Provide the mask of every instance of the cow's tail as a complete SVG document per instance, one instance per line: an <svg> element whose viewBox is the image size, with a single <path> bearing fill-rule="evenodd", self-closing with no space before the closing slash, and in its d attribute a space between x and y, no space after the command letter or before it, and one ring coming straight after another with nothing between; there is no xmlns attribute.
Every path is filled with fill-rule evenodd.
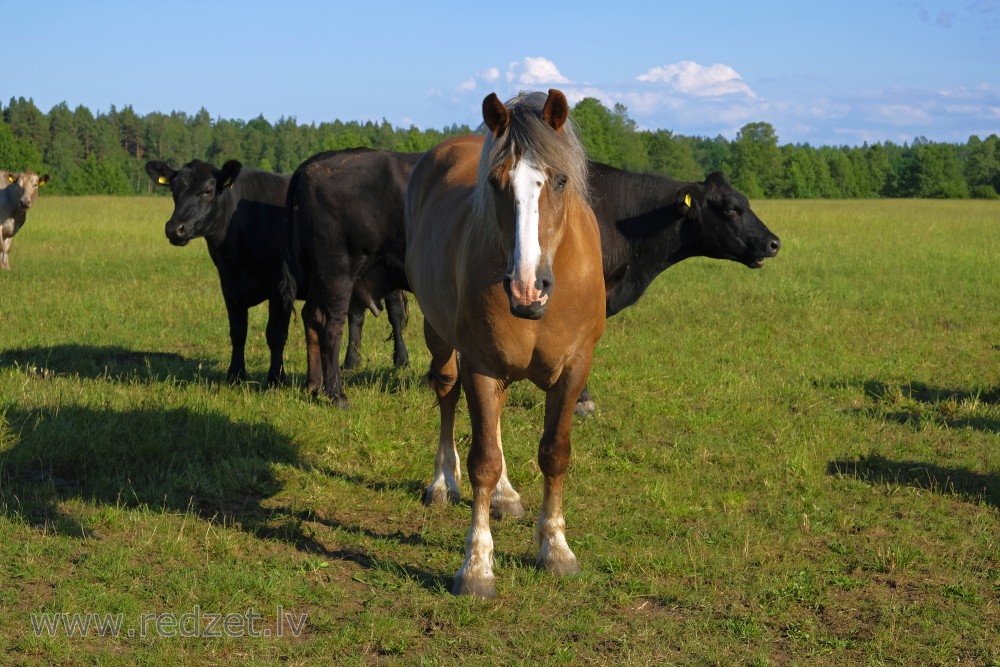
<svg viewBox="0 0 1000 667"><path fill-rule="evenodd" d="M295 195L300 172L296 171L290 179L286 197L286 214L287 234L286 243L280 278L279 289L284 306L291 314L294 319L296 315L295 302L302 276L300 226L296 218L295 212L297 201Z"/></svg>

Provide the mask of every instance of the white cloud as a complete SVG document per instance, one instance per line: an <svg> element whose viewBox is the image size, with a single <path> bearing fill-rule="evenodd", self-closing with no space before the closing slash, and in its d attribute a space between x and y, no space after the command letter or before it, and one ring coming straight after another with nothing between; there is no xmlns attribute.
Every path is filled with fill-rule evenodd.
<svg viewBox="0 0 1000 667"><path fill-rule="evenodd" d="M662 84L676 92L699 97L714 97L737 94L745 95L752 98L756 96L754 92L731 67L721 64L716 64L706 67L695 62L685 60L677 63L655 67L635 78L640 82L652 84Z"/></svg>
<svg viewBox="0 0 1000 667"><path fill-rule="evenodd" d="M542 57L527 57L519 62L512 62L509 66L506 74L508 82L516 83L523 86L533 86L541 84L562 84L571 83L570 79L561 74L554 62Z"/></svg>
<svg viewBox="0 0 1000 667"><path fill-rule="evenodd" d="M901 104L884 104L882 105L876 105L875 110L877 114L890 123L896 125L925 125L930 123L932 119L929 113L925 110L916 106Z"/></svg>

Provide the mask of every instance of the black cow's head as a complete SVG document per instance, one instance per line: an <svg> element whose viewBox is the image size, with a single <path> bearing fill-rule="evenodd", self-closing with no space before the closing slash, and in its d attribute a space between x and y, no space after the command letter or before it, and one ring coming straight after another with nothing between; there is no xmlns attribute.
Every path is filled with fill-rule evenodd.
<svg viewBox="0 0 1000 667"><path fill-rule="evenodd" d="M770 231L751 209L747 198L732 187L722 173L714 172L702 183L688 184L679 190L678 203L687 213L683 231L704 256L719 259L728 259L742 263L751 268L761 268L765 259L776 256L781 246L779 238Z"/></svg>
<svg viewBox="0 0 1000 667"><path fill-rule="evenodd" d="M176 171L162 161L151 161L146 164L147 173L155 184L170 187L174 203L174 211L165 228L166 235L172 244L179 246L186 245L191 239L210 234L215 221L212 212L217 197L233 184L243 165L237 160L227 161L220 170L202 160L193 160Z"/></svg>

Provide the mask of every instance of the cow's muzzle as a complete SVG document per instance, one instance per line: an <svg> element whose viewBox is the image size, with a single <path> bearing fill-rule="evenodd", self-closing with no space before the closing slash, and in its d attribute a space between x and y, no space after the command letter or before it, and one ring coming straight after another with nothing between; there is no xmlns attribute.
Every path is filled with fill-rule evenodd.
<svg viewBox="0 0 1000 667"><path fill-rule="evenodd" d="M168 222L165 227L165 234L172 245L179 246L185 246L192 238L189 231L189 226L184 223L180 223Z"/></svg>

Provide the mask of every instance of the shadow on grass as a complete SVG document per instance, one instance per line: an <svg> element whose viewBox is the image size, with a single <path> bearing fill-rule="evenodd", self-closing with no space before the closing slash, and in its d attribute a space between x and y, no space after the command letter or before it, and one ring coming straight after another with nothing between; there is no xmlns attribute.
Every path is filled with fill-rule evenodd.
<svg viewBox="0 0 1000 667"><path fill-rule="evenodd" d="M174 353L135 351L116 346L99 346L72 344L0 351L0 368L7 367L18 368L43 377L68 375L91 379L106 379L117 382L139 381L144 382L162 382L172 378L183 381L194 381L203 379L213 382L225 382L225 376L212 361L201 359L189 359Z"/></svg>
<svg viewBox="0 0 1000 667"><path fill-rule="evenodd" d="M238 528L258 537L282 541L303 551L354 562L360 566L409 576L433 592L449 585L451 578L381 559L363 548L329 549L312 537L309 520L365 537L401 544L422 544L422 537L368 527L385 525L380 516L346 523L317 520L295 512L272 500L285 486L276 473L276 465L315 470L300 460L295 444L267 423L238 423L223 415L183 409L96 409L68 405L53 409L23 409L15 405L0 406L0 435L11 444L0 455L0 513L44 532L79 538L94 536L85 523L60 507L65 501L78 500L95 505L147 509L154 512L188 514ZM373 490L395 488L394 484L356 480ZM398 487L412 492L415 483L406 482Z"/></svg>
<svg viewBox="0 0 1000 667"><path fill-rule="evenodd" d="M930 463L913 461L894 461L878 456L869 456L855 460L830 461L827 467L828 475L851 477L873 485L899 485L922 489L938 494L952 496L971 503L984 503L1000 509L1000 475L978 473L963 468L945 467Z"/></svg>
<svg viewBox="0 0 1000 667"><path fill-rule="evenodd" d="M940 425L949 428L965 428L992 433L1000 433L1000 420L991 414L983 415L983 408L993 408L1000 405L1000 387L980 389L958 389L937 387L918 382L906 382L892 383L870 379L830 383L831 388L860 388L872 404L853 411L872 418L879 418L916 428L922 428L928 424Z"/></svg>

